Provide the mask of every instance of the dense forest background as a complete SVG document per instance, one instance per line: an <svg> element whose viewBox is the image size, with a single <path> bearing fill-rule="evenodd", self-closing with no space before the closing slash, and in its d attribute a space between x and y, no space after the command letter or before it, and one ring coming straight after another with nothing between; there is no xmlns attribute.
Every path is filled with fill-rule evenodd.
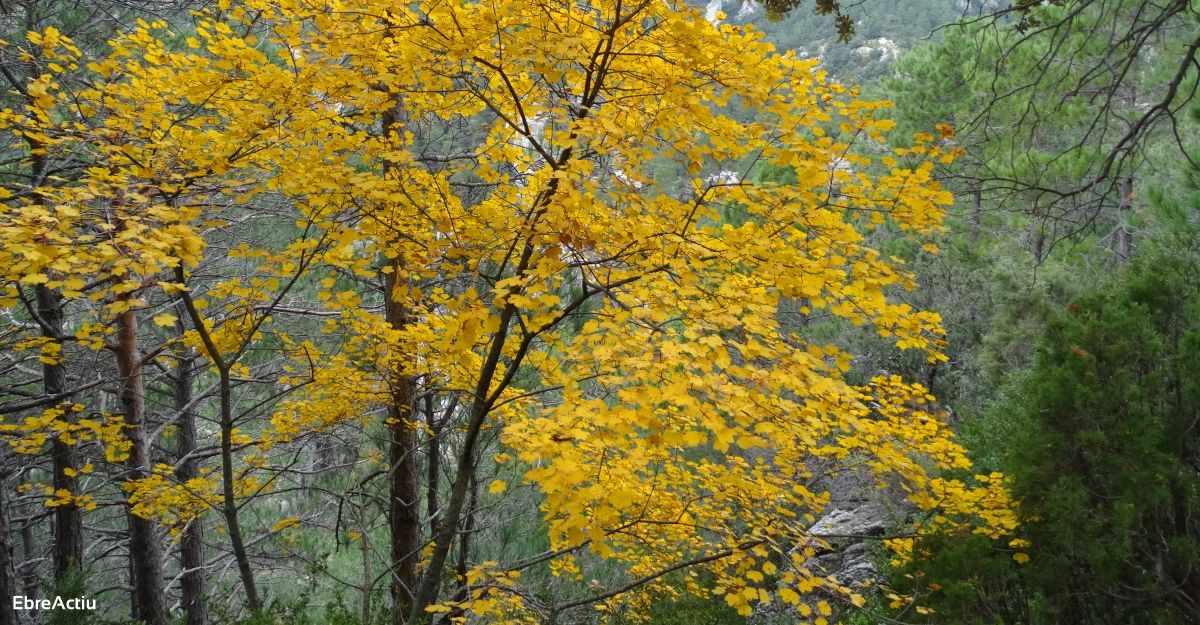
<svg viewBox="0 0 1200 625"><path fill-rule="evenodd" d="M667 6L606 31L608 3L596 3L601 35L641 27L626 45L659 44L640 66L606 75L606 48L578 34L493 18L464 46L409 52L409 34L445 18L438 3L419 19L355 4L353 26L333 8L300 2L184 3L31 0L3 5L0 259L0 623L506 623L1083 625L1091 623L1200 624L1200 38L1200 6L1193 0L1063 0L1006 4L932 0L782 5L730 0ZM788 112L811 94L779 77L755 43L681 25L660 45L655 28L690 10L690 21L761 36L777 53L815 59L811 96L823 116ZM97 610L16 610L6 597L95 597ZM489 30L522 65L509 77L484 54ZM795 265L827 282L813 291L776 282ZM696 74L713 81L646 96L638 81L687 83ZM540 3L552 25L592 3ZM654 255L675 244L697 273ZM566 59L589 70L576 97ZM654 102L699 98L663 116ZM735 390L769 378L770 392ZM533 10L502 2L494 15ZM808 238L782 234L803 221Z"/></svg>

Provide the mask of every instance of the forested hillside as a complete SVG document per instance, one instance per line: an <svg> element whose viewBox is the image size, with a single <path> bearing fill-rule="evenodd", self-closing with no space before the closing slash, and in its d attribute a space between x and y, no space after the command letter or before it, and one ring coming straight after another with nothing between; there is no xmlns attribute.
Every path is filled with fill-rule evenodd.
<svg viewBox="0 0 1200 625"><path fill-rule="evenodd" d="M961 3L951 0L746 2L229 0L201 3L29 0L0 9L0 624L289 625L447 624L870 625L1200 624L1200 38L1200 8L1194 0Z"/></svg>
<svg viewBox="0 0 1200 625"><path fill-rule="evenodd" d="M798 56L819 58L822 67L840 80L859 85L870 84L891 73L892 63L903 53L919 43L940 38L939 28L965 16L978 15L982 9L969 7L956 0L900 0L888 3L863 3L847 10L854 23L853 37L840 37L836 18L832 13L818 14L806 5L801 5L798 10L778 12L752 0L713 0L704 6L706 17L715 21L717 11L726 14L723 22L736 25L753 25L781 52L794 51Z"/></svg>

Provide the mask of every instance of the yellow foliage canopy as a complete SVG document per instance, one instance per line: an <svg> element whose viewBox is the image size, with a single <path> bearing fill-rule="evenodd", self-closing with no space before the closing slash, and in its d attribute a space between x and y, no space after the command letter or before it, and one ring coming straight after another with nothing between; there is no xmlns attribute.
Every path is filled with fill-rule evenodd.
<svg viewBox="0 0 1200 625"><path fill-rule="evenodd" d="M938 230L951 196L931 178L932 162L954 154L928 135L897 158L885 153L880 107L827 80L814 61L777 54L752 31L710 24L685 3L533 0L393 2L252 0L202 17L184 46L172 48L165 24L146 24L113 43L114 54L92 64L93 85L70 94L46 73L25 110L2 112L4 125L58 149L87 145L97 162L78 183L47 186L6 204L0 223L0 305L14 305L20 285L43 284L67 296L105 302L96 323L140 302L119 295L160 289L168 296L186 288L166 273L201 263L211 227L267 192L287 205L287 242L263 241L228 252L253 264L254 281L233 275L204 288L217 348L233 353L259 340L276 293L310 279L338 353L313 358L320 345L297 346L283 336L283 352L308 379L253 439L266 450L308 431L354 420L384 400L393 375L419 377L428 391L463 397L539 493L558 576L581 576L574 556L589 552L624 563L634 590L655 591L657 574L691 564L711 570L726 601L745 613L773 587L791 604L820 585L862 600L804 566L818 542L807 530L829 498L816 489L815 467L858 467L905 491L919 508L941 511L939 526L978 516L976 531L1003 535L1015 526L1005 492L996 480L979 486L941 477L943 471L970 467L925 388L888 376L859 387L846 380L851 354L811 340L783 305L798 303L801 318L825 313L874 328L900 346L942 360L939 317L897 301L896 292L916 286L900 264L871 248L863 234L884 221L916 239ZM490 589L520 584L508 563L483 564L471 575L479 590L461 607L519 623L540 608ZM392 302L406 311L407 323L393 328L353 290L334 286L335 271L367 279L396 271ZM184 489L154 498L145 484L130 488L148 513L156 501L178 520L202 512ZM797 182L749 182L750 172L765 166L790 169ZM655 172L686 171L687 189L664 189ZM599 594L591 603L644 602L632 593ZM494 481L488 492L502 497L516 488ZM62 113L67 102L89 122Z"/></svg>

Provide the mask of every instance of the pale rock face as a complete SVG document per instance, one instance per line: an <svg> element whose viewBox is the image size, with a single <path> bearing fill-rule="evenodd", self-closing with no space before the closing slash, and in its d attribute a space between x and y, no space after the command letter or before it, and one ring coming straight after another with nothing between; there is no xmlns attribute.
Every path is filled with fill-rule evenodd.
<svg viewBox="0 0 1200 625"><path fill-rule="evenodd" d="M705 180L706 184L715 186L734 185L738 184L740 181L739 173L734 171L725 170L709 175Z"/></svg>
<svg viewBox="0 0 1200 625"><path fill-rule="evenodd" d="M898 489L881 488L869 472L858 469L832 474L812 486L817 490L827 491L831 501L808 530L813 538L807 545L815 548L816 554L805 561L804 566L818 576L834 576L842 586L864 592L880 575L872 559L872 551L876 550L889 529L900 526L915 513L915 509ZM748 625L780 625L806 622L796 609L777 601L770 604L759 604L748 619ZM806 544L799 544L793 549L802 549Z"/></svg>
<svg viewBox="0 0 1200 625"><path fill-rule="evenodd" d="M878 49L881 53L880 60L885 61L895 60L899 55L901 51L900 47L893 41L885 37L869 40L866 44L855 49L855 53L861 56L868 57L872 55Z"/></svg>
<svg viewBox="0 0 1200 625"><path fill-rule="evenodd" d="M856 500L836 502L810 529L811 534L829 543L818 548L818 554L806 561L804 566L820 576L832 575L845 587L858 590L879 576L867 547L867 541L877 541L896 520L896 515L880 502ZM796 609L777 603L757 606L747 622L751 625L773 625L802 622Z"/></svg>
<svg viewBox="0 0 1200 625"><path fill-rule="evenodd" d="M628 177L622 169L615 169L613 172L614 177L621 182L635 189L640 189L643 187L643 183Z"/></svg>
<svg viewBox="0 0 1200 625"><path fill-rule="evenodd" d="M875 536L883 533L890 519L889 511L880 503L867 501L841 504L847 506L830 510L810 528L811 534L834 541L845 540L847 536L854 537Z"/></svg>
<svg viewBox="0 0 1200 625"><path fill-rule="evenodd" d="M711 0L705 8L705 19L716 26L721 21L717 19L718 12L721 11L724 3L723 0Z"/></svg>
<svg viewBox="0 0 1200 625"><path fill-rule="evenodd" d="M754 0L744 0L735 17L739 20L745 20L752 16L757 11L759 7L758 3Z"/></svg>
<svg viewBox="0 0 1200 625"><path fill-rule="evenodd" d="M883 61L894 60L898 57L901 52L900 46L893 41L885 37L882 37L875 40L879 48L882 52L881 58Z"/></svg>
<svg viewBox="0 0 1200 625"><path fill-rule="evenodd" d="M736 0L710 0L705 7L705 19L714 25L720 24L722 20L718 19L718 12L723 12L727 15L734 12L726 8L728 5L737 7L734 19L738 21L745 21L752 17L759 9L759 4L754 0L741 0L740 3Z"/></svg>

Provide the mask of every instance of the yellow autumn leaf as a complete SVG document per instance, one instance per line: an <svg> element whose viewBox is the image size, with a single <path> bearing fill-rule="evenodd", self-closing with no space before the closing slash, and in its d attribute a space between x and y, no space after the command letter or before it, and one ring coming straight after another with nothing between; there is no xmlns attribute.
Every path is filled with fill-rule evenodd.
<svg viewBox="0 0 1200 625"><path fill-rule="evenodd" d="M273 532L279 532L299 524L301 520L297 517L294 516L281 519L272 525L271 530Z"/></svg>

